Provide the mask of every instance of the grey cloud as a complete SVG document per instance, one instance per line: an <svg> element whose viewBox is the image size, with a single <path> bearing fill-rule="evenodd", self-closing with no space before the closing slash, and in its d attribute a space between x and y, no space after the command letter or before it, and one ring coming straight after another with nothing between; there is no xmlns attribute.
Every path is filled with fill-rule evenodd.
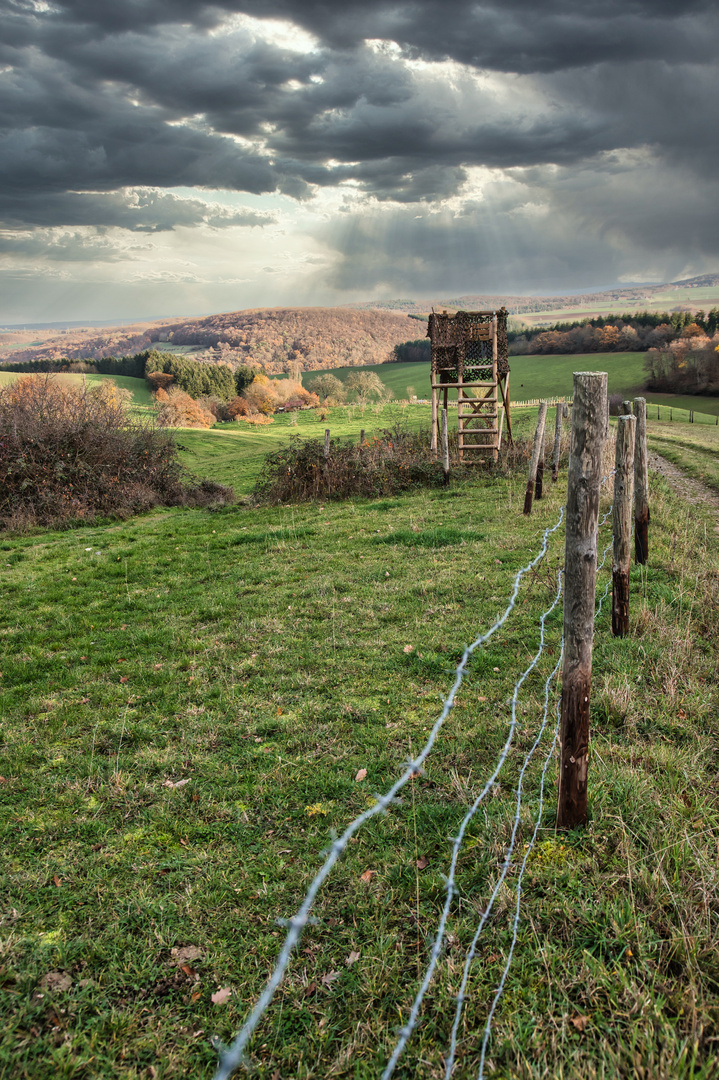
<svg viewBox="0 0 719 1080"><path fill-rule="evenodd" d="M114 227L136 232L160 232L182 227L193 227L204 225L218 229L233 227L262 227L275 220L272 215L244 208L234 209L196 199L182 198L174 194L155 190L139 189L127 189L108 193L96 192L63 192L41 199L31 196L24 198L20 192L1 201L7 225L18 227L28 224L50 227L60 221L65 225L75 226Z"/></svg>
<svg viewBox="0 0 719 1080"><path fill-rule="evenodd" d="M90 226L155 231L184 226L260 225L267 220L250 211L211 210L200 200L179 200L161 190L183 186L309 198L315 189L350 182L361 195L400 205L392 224L408 247L407 274L418 282L469 242L517 250L516 274L535 266L537 249L556 275L575 275L596 259L597 278L604 283L627 262L621 236L673 259L679 222L712 212L708 198L719 164L714 134L717 87L716 57L719 17L714 0L546 0L491 0L479 6L474 0L367 0L347 6L316 0L140 0L105 4L92 0L56 0L43 12L26 0L0 0L4 13L0 84L0 217L10 227ZM494 220L484 206L467 208L460 221L423 211L461 193L471 166L521 171L528 198L550 205L573 222L531 220L508 198L493 192ZM347 208L338 237L325 240L339 255L342 281L376 277L369 252L376 220L369 211L364 224ZM237 13L288 21L316 35L318 48L305 52L222 21ZM467 67L444 70L405 64L401 57L456 61ZM713 227L685 232L701 259ZM651 156L652 172L626 164L626 153ZM396 41L398 48L372 49L367 39ZM575 250L580 227L589 237L582 251ZM129 200L125 189L153 189ZM471 69L495 75L477 80Z"/></svg>

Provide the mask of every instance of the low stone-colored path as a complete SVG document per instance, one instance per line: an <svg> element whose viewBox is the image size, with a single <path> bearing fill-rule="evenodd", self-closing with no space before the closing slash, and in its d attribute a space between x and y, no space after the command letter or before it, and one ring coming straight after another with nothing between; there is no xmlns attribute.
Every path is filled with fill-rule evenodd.
<svg viewBox="0 0 719 1080"><path fill-rule="evenodd" d="M711 507L716 515L717 523L714 530L719 534L719 496L700 481L687 476L681 469L655 452L650 451L648 455L649 467L662 475L673 489L687 501L693 504L698 504Z"/></svg>

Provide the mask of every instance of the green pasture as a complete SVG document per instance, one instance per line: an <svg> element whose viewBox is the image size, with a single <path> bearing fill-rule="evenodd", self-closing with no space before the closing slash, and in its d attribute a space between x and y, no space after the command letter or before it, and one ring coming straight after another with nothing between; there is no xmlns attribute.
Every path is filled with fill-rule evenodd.
<svg viewBox="0 0 719 1080"><path fill-rule="evenodd" d="M565 475L523 516L524 474L476 471L447 489L387 499L261 509L165 510L126 521L0 539L4 602L0 611L0 861L2 926L0 1076L14 1079L212 1080L218 1042L229 1042L259 996L284 941L282 921L296 912L332 838L391 785L428 737L465 644L491 625L508 602L517 569L531 560L564 501ZM524 774L516 854L479 943L460 1033L456 1080L477 1077L484 1023L510 949L520 861L527 854L517 944L489 1046L487 1080L642 1076L690 1080L714 1078L719 1024L717 673L719 558L710 515L677 499L652 476L650 565L632 569L631 633L612 640L607 598L595 626L588 828L569 837L555 834L556 764L549 764L544 817L530 853L548 731ZM376 1080L390 1054L426 967L443 907L452 836L493 769L510 727L512 688L539 648L539 617L553 602L565 546L559 529L543 562L524 579L510 620L475 656L424 772L411 780L396 807L362 827L322 889L289 971L249 1047L248 1066L257 1080ZM465 834L443 954L397 1076L400 1080L441 1078L464 958L504 861L512 833L519 771L543 723L544 686L560 656L561 606L547 619L545 652L519 691L516 732L503 770ZM221 469L232 431L193 432L202 464ZM247 429L246 456L285 428L279 422L265 429ZM300 413L298 430L318 434L326 421ZM611 555L599 574L598 596L611 581ZM550 679L552 718L558 688ZM339 410L327 425L341 431Z"/></svg>
<svg viewBox="0 0 719 1080"><path fill-rule="evenodd" d="M719 492L719 427L706 425L699 426L695 424L658 422L651 420L648 425L648 448L657 452L679 467L689 475Z"/></svg>
<svg viewBox="0 0 719 1080"><path fill-rule="evenodd" d="M632 397L642 394L649 401L714 414L719 413L719 398L657 394L642 390L645 379L644 362L647 354L640 352L622 353L597 353L574 355L510 356L510 399L523 400L554 396L571 396L573 371L608 371L608 393ZM419 398L429 398L431 394L429 362L417 363L372 365L361 370L374 370L399 400L407 396L407 386L412 386ZM358 368L341 368L326 372L344 380ZM306 372L303 376L303 383L310 386L313 378L321 372Z"/></svg>

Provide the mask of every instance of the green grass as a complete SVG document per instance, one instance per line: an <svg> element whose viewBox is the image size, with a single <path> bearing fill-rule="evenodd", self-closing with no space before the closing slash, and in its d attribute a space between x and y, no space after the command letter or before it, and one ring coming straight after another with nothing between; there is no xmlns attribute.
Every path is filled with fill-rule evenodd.
<svg viewBox="0 0 719 1080"><path fill-rule="evenodd" d="M394 405L360 407L354 406L302 411L292 414L278 414L270 425L257 426L241 422L215 425L212 429L179 429L176 434L178 444L184 448L180 458L190 470L199 475L210 475L213 479L233 487L238 494L248 494L252 489L266 454L276 451L293 436L323 440L325 428L329 428L333 438L337 437L358 440L361 431L365 429L366 437L401 420L416 429L423 424L428 428L431 422L431 411L427 406L415 405L404 408Z"/></svg>
<svg viewBox="0 0 719 1080"><path fill-rule="evenodd" d="M562 484L552 485L529 519L521 515L524 479L476 474L464 486L377 502L156 513L125 523L3 539L2 674L2 974L0 1077L211 1078L216 1057L212 1037L229 1041L264 985L284 938L276 920L294 913L331 837L392 783L433 724L463 645L492 623L563 500ZM519 941L490 1044L488 1077L714 1077L719 1024L716 851L719 840L717 668L719 562L701 508L688 509L653 478L650 566L632 571L631 635L617 642L609 635L607 601L595 628L589 825L581 835L554 837L555 774L550 768L547 818L524 880ZM494 765L506 735L512 687L538 646L537 618L553 599L564 546L559 532L544 563L525 580L509 623L475 659L427 768L388 817L377 817L362 830L323 888L291 970L251 1044L256 1077L377 1077L411 1005L441 912L451 836ZM510 837L517 774L540 723L544 681L558 658L561 615L548 619L547 652L520 692L518 733L498 785L470 827L460 861L448 944L397 1077L440 1077L462 962ZM480 942L462 1027L457 1078L476 1077L483 1025L509 947L517 862ZM530 839L538 798L539 760L527 772L519 852ZM210 996L222 987L233 990L228 1003L214 1006ZM42 980L51 972L71 983L53 991ZM195 948L184 968L173 948Z"/></svg>
<svg viewBox="0 0 719 1080"><path fill-rule="evenodd" d="M525 400L553 396L572 396L572 372L583 370L601 370L608 372L608 393L633 397L641 394L649 401L715 415L719 413L719 398L657 394L642 389L645 378L644 365L646 354L639 352L622 353L595 353L578 355L510 356L510 397L514 400ZM419 398L429 398L431 394L429 362L418 363L373 365L366 368L376 372L397 398L406 398L408 386L412 386ZM329 372L344 381L357 368L339 368ZM305 372L302 381L309 386L313 377L321 372Z"/></svg>
<svg viewBox="0 0 719 1080"><path fill-rule="evenodd" d="M689 475L719 492L719 427L681 423L671 423L651 421L648 425L648 446L681 468Z"/></svg>

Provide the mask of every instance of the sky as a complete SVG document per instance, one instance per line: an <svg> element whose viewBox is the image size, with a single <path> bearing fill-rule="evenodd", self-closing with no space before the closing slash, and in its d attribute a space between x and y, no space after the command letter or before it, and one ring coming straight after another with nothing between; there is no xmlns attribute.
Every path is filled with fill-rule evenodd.
<svg viewBox="0 0 719 1080"><path fill-rule="evenodd" d="M262 306L336 305L359 300L444 297L484 293L538 294L586 291L612 284L671 280L719 270L719 141L717 137L719 10L716 0L413 0L214 0L0 0L0 321L104 320L200 314Z"/></svg>

